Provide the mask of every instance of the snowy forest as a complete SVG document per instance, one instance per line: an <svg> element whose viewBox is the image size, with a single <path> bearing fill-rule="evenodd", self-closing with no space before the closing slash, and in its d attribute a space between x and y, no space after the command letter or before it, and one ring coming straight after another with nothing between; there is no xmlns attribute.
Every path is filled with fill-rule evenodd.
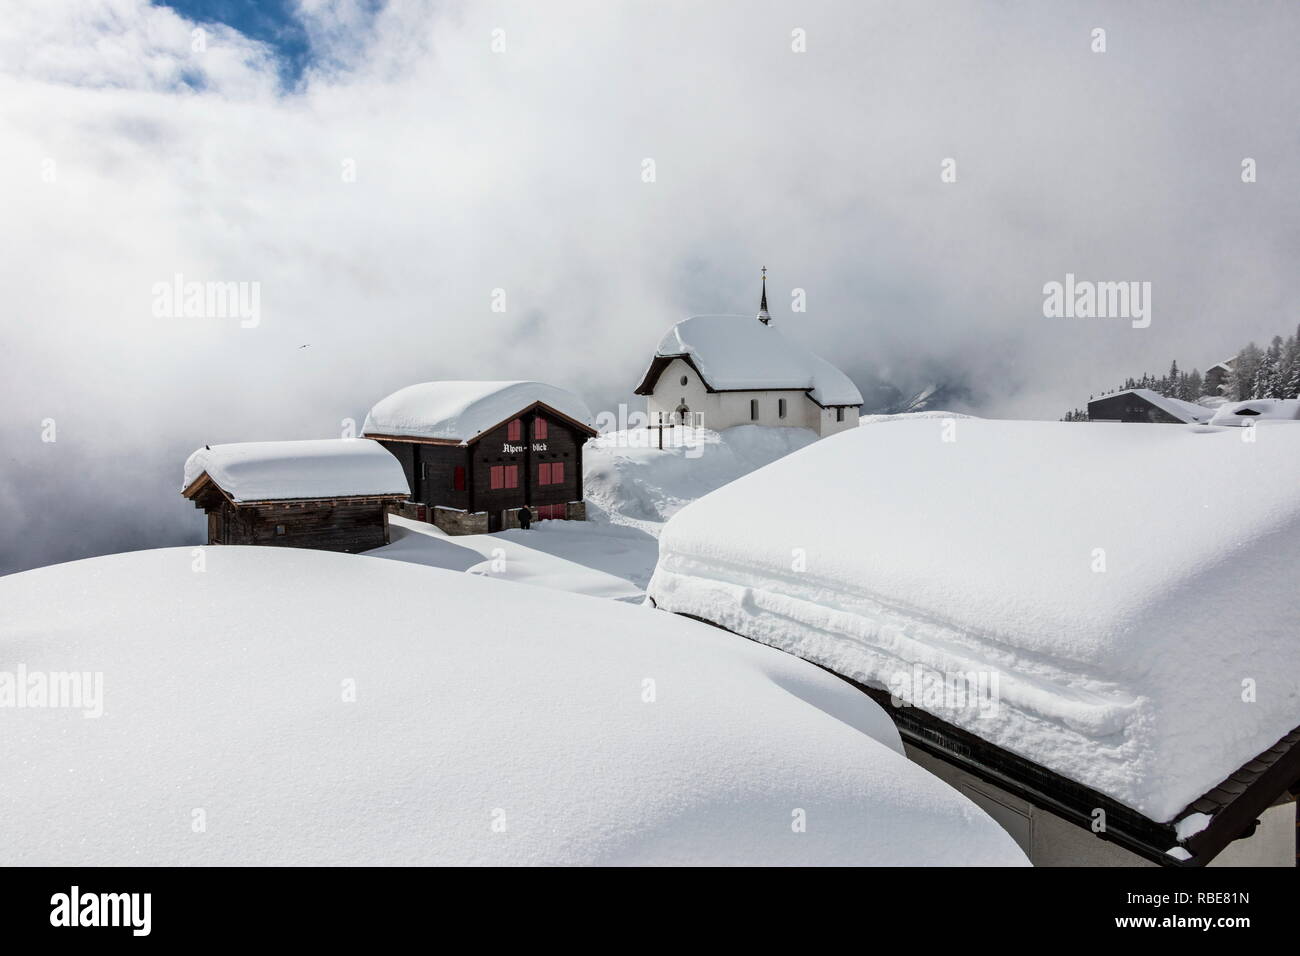
<svg viewBox="0 0 1300 956"><path fill-rule="evenodd" d="M1275 336L1265 349L1251 341L1237 353L1232 371L1218 388L1194 367L1191 372L1181 371L1176 360L1172 362L1167 373L1160 375L1145 373L1136 378L1130 377L1122 385L1088 397L1090 401L1100 396L1137 388L1145 388L1167 397L1194 402L1205 396L1221 397L1229 401L1244 401L1261 398L1300 398L1300 324L1294 333L1284 340L1280 335ZM1063 416L1062 421L1088 421L1087 410L1075 409Z"/></svg>

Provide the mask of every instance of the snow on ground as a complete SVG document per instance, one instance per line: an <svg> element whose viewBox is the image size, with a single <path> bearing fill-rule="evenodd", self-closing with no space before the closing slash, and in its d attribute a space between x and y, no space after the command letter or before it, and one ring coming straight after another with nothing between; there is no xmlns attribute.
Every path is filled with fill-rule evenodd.
<svg viewBox="0 0 1300 956"><path fill-rule="evenodd" d="M739 480L680 511L662 531L659 563L647 593L661 608L696 615L913 699L938 679L969 673L999 679L994 708L922 703L944 719L1163 821L1290 732L1300 712L1300 595L1293 576L1300 559L1300 428L1262 428L1246 442L1240 430L1198 425L959 421L949 442L942 422L920 420L842 432ZM771 507L791 498L791 489L816 489L816 508Z"/></svg>
<svg viewBox="0 0 1300 956"><path fill-rule="evenodd" d="M688 447L646 447L649 438L645 431L610 432L587 443L583 452L588 521L536 521L528 531L512 529L489 535L449 536L432 524L392 516L392 543L367 555L461 571L631 603L640 603L658 558L657 536L664 521L688 502L817 439L811 430L741 426L719 432L694 428L695 443Z"/></svg>
<svg viewBox="0 0 1300 956"><path fill-rule="evenodd" d="M860 425L870 425L894 422L933 419L971 419L975 417L971 415L940 410L925 410L916 412L884 414L871 414L861 416L859 420Z"/></svg>
<svg viewBox="0 0 1300 956"><path fill-rule="evenodd" d="M718 432L692 428L692 444L659 449L646 429L610 432L588 442L583 450L585 489L589 521L537 521L529 531L513 529L490 535L448 536L432 524L391 517L392 543L367 555L462 571L640 604L658 559L658 536L665 521L687 504L736 479L818 440L815 433L806 429L739 426ZM902 415L864 416L863 423L930 418L969 418L960 414L936 411Z"/></svg>
<svg viewBox="0 0 1300 956"><path fill-rule="evenodd" d="M637 529L596 523L553 520L535 522L530 530L510 529L494 534L449 536L432 524L390 515L392 544L366 552L371 556L487 576L613 600L640 603L657 558L657 541Z"/></svg>
<svg viewBox="0 0 1300 956"><path fill-rule="evenodd" d="M451 864L1024 864L1026 858L1002 829L964 797L908 760L888 716L856 690L810 664L681 617L393 561L294 549L217 547L196 549L142 551L70 563L0 578L0 692L0 720L0 841L6 863L18 865ZM101 717L85 717L82 707L13 707L16 676L74 671L102 674Z"/></svg>
<svg viewBox="0 0 1300 956"><path fill-rule="evenodd" d="M185 462L182 490L205 473L236 502L397 494L410 494L401 464L378 443L363 439L328 439L324 440L281 441L222 444L197 449Z"/></svg>
<svg viewBox="0 0 1300 956"><path fill-rule="evenodd" d="M742 476L817 441L816 433L808 429L743 425L719 431L691 429L692 443L660 450L648 428L609 432L589 441L583 449L585 490L590 520L639 529L657 538L663 523L688 503ZM753 520L761 520L761 512L754 515Z"/></svg>

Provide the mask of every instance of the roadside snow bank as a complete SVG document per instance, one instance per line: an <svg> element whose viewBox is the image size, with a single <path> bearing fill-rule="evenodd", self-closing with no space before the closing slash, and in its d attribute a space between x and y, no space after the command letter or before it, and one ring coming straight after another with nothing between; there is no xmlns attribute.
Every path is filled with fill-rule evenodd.
<svg viewBox="0 0 1300 956"><path fill-rule="evenodd" d="M1195 426L962 420L947 441L944 422L921 420L842 432L754 473L681 510L661 532L659 564L647 592L660 608L703 618L907 697L912 674L997 677L997 708L920 704L944 719L1164 821L1300 724L1300 594L1294 576L1300 557L1300 429L1259 429L1251 442L1237 430Z"/></svg>
<svg viewBox="0 0 1300 956"><path fill-rule="evenodd" d="M801 661L698 623L620 604L368 557L289 549L210 547L199 564L191 548L135 552L56 566L0 578L4 673L102 672L102 717L87 720L80 709L29 707L0 713L0 840L6 863L20 865L441 864L1025 864L1011 837L973 804L902 756L898 736L885 713L842 681Z"/></svg>

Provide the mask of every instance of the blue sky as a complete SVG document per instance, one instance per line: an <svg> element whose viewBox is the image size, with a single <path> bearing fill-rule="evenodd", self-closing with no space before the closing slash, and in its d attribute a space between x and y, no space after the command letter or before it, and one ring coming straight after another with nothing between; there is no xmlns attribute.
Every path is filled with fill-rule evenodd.
<svg viewBox="0 0 1300 956"><path fill-rule="evenodd" d="M201 23L217 22L228 25L248 37L266 43L276 51L280 64L282 81L287 85L295 84L312 58L310 38L299 17L293 0L176 0L176 2L156 4L169 7L186 17Z"/></svg>

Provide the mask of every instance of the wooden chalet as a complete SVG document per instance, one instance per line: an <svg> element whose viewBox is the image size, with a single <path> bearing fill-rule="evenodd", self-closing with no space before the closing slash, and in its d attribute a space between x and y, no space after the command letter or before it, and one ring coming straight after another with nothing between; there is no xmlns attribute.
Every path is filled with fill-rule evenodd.
<svg viewBox="0 0 1300 956"><path fill-rule="evenodd" d="M1207 422L1214 413L1212 409L1193 403L1163 396L1149 389L1138 388L1126 390L1092 400L1088 404L1088 420L1095 422L1107 422L1193 424Z"/></svg>
<svg viewBox="0 0 1300 956"><path fill-rule="evenodd" d="M249 443L207 446L195 452L188 460L182 494L207 513L208 545L253 545L308 548L353 553L362 552L389 543L388 510L410 494L400 467L378 444L363 440L328 440Z"/></svg>
<svg viewBox="0 0 1300 956"><path fill-rule="evenodd" d="M582 448L596 433L585 405L576 396L555 387L532 382L430 382L403 389L378 403L368 416L362 433L388 449L400 464L412 491L408 502L399 511L404 515L433 523L449 534L488 533L519 526L519 511L527 506L534 520L553 519L584 520Z"/></svg>

